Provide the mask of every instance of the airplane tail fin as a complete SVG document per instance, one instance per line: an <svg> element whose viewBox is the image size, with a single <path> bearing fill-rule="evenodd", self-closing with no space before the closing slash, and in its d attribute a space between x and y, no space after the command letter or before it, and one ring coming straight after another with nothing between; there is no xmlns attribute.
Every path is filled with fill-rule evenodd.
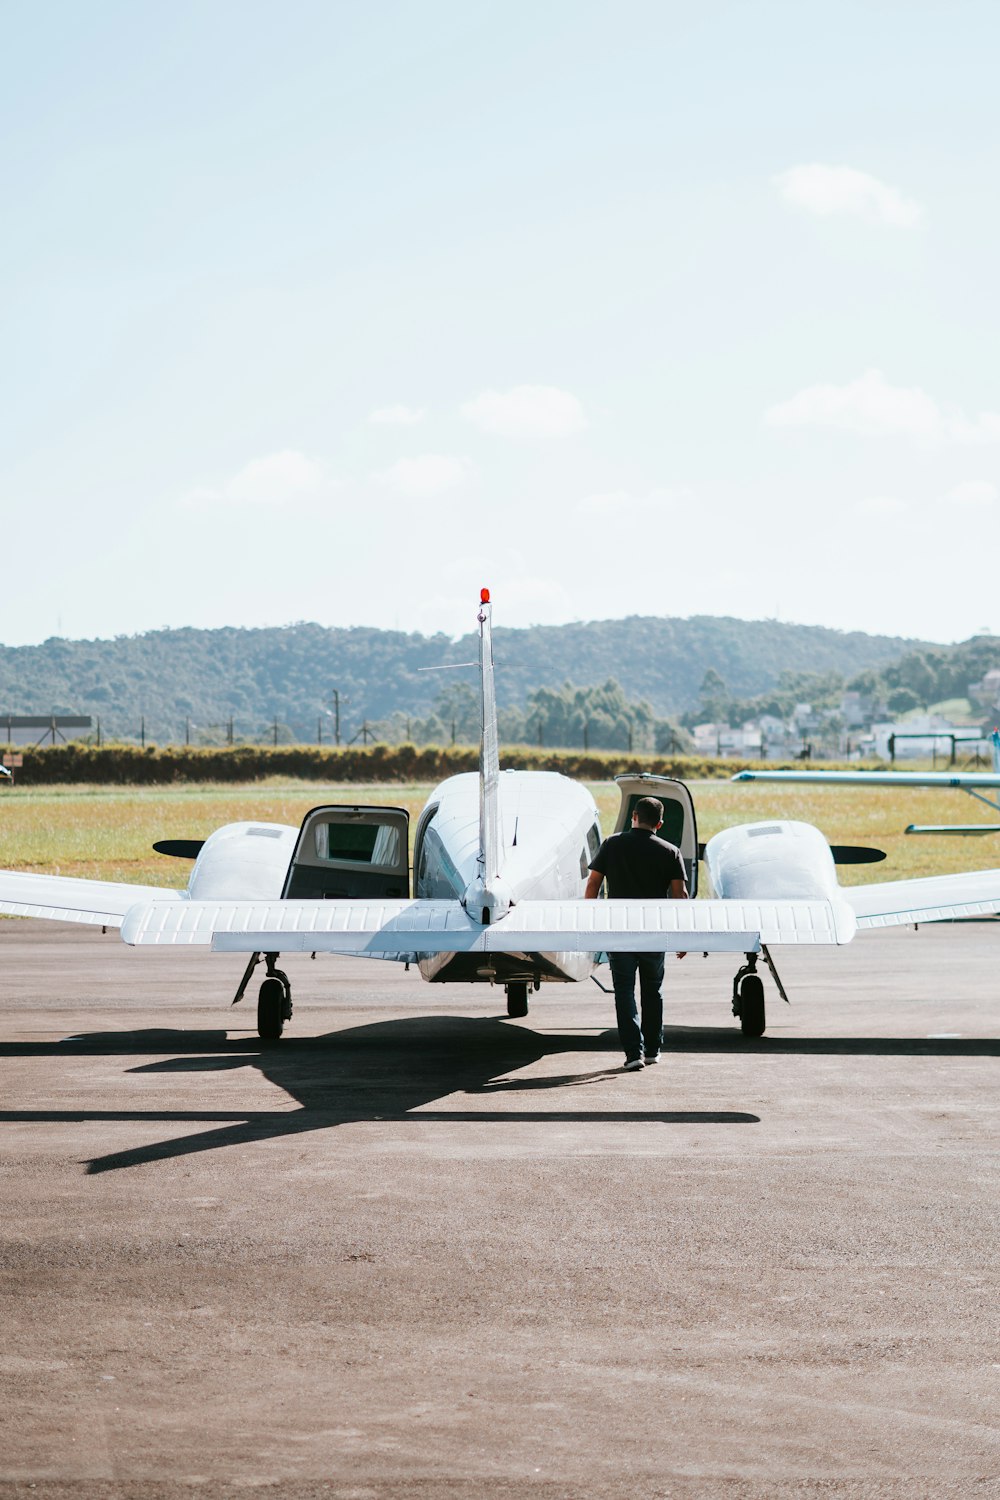
<svg viewBox="0 0 1000 1500"><path fill-rule="evenodd" d="M494 882L500 874L501 843L499 801L499 741L495 695L489 590L483 588L477 617L480 627L481 746L480 751L480 857L484 885Z"/></svg>
<svg viewBox="0 0 1000 1500"><path fill-rule="evenodd" d="M480 626L481 733L479 803L479 847L476 874L467 887L462 898L462 905L474 920L486 926L507 914L512 906L511 891L501 876L502 850L503 845L500 806L499 743L494 682L489 590L483 589L477 618Z"/></svg>

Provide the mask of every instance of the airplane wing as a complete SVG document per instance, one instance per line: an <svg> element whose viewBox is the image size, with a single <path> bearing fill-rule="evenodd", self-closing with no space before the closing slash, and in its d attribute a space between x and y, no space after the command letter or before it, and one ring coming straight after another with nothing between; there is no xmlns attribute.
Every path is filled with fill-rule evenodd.
<svg viewBox="0 0 1000 1500"><path fill-rule="evenodd" d="M1000 775L992 772L968 772L964 773L900 771L812 771L782 770L770 771L742 770L730 779L735 782L755 781L841 785L861 785L993 789L1000 788Z"/></svg>
<svg viewBox="0 0 1000 1500"><path fill-rule="evenodd" d="M165 906L184 903L184 892L168 888L0 870L0 913L17 916L36 917L120 928L127 912L138 903L156 902Z"/></svg>
<svg viewBox="0 0 1000 1500"><path fill-rule="evenodd" d="M128 944L204 944L223 952L322 951L411 960L418 954L457 952L757 951L761 943L841 943L851 940L855 925L851 908L821 900L731 901L524 901L490 926L473 922L458 901L418 899L374 902L359 900L316 901L151 903L133 907L122 926L122 939Z"/></svg>
<svg viewBox="0 0 1000 1500"><path fill-rule="evenodd" d="M985 916L1000 913L1000 869L841 888L841 894L855 912L859 930L968 917Z"/></svg>

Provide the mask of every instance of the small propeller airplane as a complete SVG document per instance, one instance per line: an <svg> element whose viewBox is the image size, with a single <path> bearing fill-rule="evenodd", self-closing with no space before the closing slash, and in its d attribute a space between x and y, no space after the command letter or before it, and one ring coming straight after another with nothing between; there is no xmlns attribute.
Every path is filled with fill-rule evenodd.
<svg viewBox="0 0 1000 1500"><path fill-rule="evenodd" d="M733 1010L746 1036L762 1036L766 1023L763 982L755 967L762 956L787 1001L769 949L782 944L845 944L863 929L993 913L1000 907L1000 870L840 888L835 864L883 858L879 851L832 847L813 825L792 821L759 822L725 829L700 848L691 792L680 780L644 774L617 777L622 799L615 828L628 827L636 800L655 795L664 805L663 835L682 851L691 898L697 894L699 859L703 857L714 895L704 900L583 900L589 865L602 840L596 805L587 788L556 772L500 771L489 590L483 589L477 614L482 733L479 772L451 776L433 791L415 826L411 897L407 811L384 806L324 805L308 811L300 828L248 821L224 825L204 840L162 840L155 849L195 861L185 890L0 871L0 912L117 927L127 945L207 945L215 952L250 955L233 1002L241 1001L259 962L266 964L258 995L257 1024L261 1038L277 1040L292 1013L291 982L277 964L282 952L333 953L415 963L426 981L504 984L509 1016L527 1015L529 990L591 977L601 956L614 951L731 952L742 960L733 982Z"/></svg>
<svg viewBox="0 0 1000 1500"><path fill-rule="evenodd" d="M992 772L834 771L806 771L792 770L770 771L744 770L733 776L732 780L738 782L756 781L834 785L923 788L957 788L985 804L994 812L1000 813L1000 732L995 727L991 735L993 766ZM908 825L903 832L913 835L952 835L973 836L1000 832L1000 823L974 823L938 825ZM984 794L990 790L995 793L992 797Z"/></svg>

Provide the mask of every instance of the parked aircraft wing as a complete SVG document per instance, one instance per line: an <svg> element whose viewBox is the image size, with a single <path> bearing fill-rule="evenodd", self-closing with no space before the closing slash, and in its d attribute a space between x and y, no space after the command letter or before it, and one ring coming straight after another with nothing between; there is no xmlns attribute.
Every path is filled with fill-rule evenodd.
<svg viewBox="0 0 1000 1500"><path fill-rule="evenodd" d="M458 901L432 900L367 902L358 900L318 901L289 900L266 903L211 902L155 903L133 908L122 927L122 939L129 944L210 944L215 951L324 951L399 958L437 952L754 951L763 943L842 943L850 940L856 924L850 907L819 900L741 901L527 901L516 904L505 916L487 927L471 920Z"/></svg>
<svg viewBox="0 0 1000 1500"><path fill-rule="evenodd" d="M36 917L120 928L126 913L138 903L156 902L165 906L183 904L185 900L184 892L168 888L0 870L0 911L9 915Z"/></svg>
<svg viewBox="0 0 1000 1500"><path fill-rule="evenodd" d="M994 789L1000 787L1000 775L994 772L967 772L963 773L902 771L805 771L791 770L769 771L743 770L730 779L735 782L756 781L823 784L830 785L856 785Z"/></svg>
<svg viewBox="0 0 1000 1500"><path fill-rule="evenodd" d="M855 911L859 930L1000 913L1000 870L979 871L842 888L841 894Z"/></svg>

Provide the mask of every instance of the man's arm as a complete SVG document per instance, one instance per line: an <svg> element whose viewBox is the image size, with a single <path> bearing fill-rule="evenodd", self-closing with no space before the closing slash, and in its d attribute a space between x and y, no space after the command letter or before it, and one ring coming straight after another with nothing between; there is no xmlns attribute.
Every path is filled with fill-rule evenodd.
<svg viewBox="0 0 1000 1500"><path fill-rule="evenodd" d="M584 893L584 899L597 899L599 895L604 878L603 874L596 870L592 870L588 878L587 884Z"/></svg>

